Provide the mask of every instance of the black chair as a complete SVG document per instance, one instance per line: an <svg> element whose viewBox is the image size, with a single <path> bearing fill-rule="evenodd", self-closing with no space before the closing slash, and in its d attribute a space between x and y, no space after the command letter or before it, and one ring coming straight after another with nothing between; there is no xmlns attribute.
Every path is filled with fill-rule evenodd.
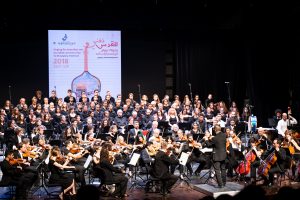
<svg viewBox="0 0 300 200"><path fill-rule="evenodd" d="M286 161L285 169L281 172L276 174L277 178L276 182L279 187L281 187L283 183L283 182L287 182L288 185L290 185L290 183L292 180L292 162L293 162L292 158L287 156Z"/></svg>
<svg viewBox="0 0 300 200"><path fill-rule="evenodd" d="M49 199L59 199L59 195L64 191L63 188L64 187L60 184L57 184L49 183L49 178L51 174L49 170L47 165L44 163L43 163L40 169L41 184L40 185L33 193L33 194L37 192L39 190L44 190Z"/></svg>
<svg viewBox="0 0 300 200"><path fill-rule="evenodd" d="M99 167L97 167L97 174L98 175L94 174L94 179L95 177L99 178L100 182L99 188L100 190L101 196L110 196L113 192L113 187L111 187L115 184L114 183L110 181L112 180L107 180L105 176L105 172L103 168Z"/></svg>
<svg viewBox="0 0 300 200"><path fill-rule="evenodd" d="M152 170L150 170L150 175L148 181L147 181L144 189L146 193L158 193L158 192L164 195L168 194L167 193L166 185L166 181L160 179L156 177L152 174Z"/></svg>
<svg viewBox="0 0 300 200"><path fill-rule="evenodd" d="M0 182L0 186L1 190L5 190L6 188L6 192L0 195L0 199L13 199L15 195L16 185L10 184L6 184L1 181ZM2 160L0 163L0 166L2 166Z"/></svg>

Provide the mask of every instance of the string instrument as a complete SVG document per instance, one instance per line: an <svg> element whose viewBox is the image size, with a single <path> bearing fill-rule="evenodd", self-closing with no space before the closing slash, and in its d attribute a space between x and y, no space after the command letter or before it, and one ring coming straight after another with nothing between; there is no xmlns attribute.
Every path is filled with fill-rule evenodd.
<svg viewBox="0 0 300 200"><path fill-rule="evenodd" d="M174 149L172 147L168 147L170 148L167 148L166 152L167 156L170 156L173 152Z"/></svg>
<svg viewBox="0 0 300 200"><path fill-rule="evenodd" d="M44 150L50 150L51 149L51 145L46 144L44 145L40 145L40 147Z"/></svg>
<svg viewBox="0 0 300 200"><path fill-rule="evenodd" d="M155 142L160 143L164 140L163 139L162 136L158 136L160 137L155 137L154 140Z"/></svg>
<svg viewBox="0 0 300 200"><path fill-rule="evenodd" d="M15 159L15 158L12 159L11 160L10 158L9 163L11 166L23 164L24 162L24 160L20 158Z"/></svg>
<svg viewBox="0 0 300 200"><path fill-rule="evenodd" d="M179 141L187 141L188 140L186 135L183 135L179 137Z"/></svg>
<svg viewBox="0 0 300 200"><path fill-rule="evenodd" d="M113 151L109 151L109 161L112 165L114 163L115 159L115 153Z"/></svg>
<svg viewBox="0 0 300 200"><path fill-rule="evenodd" d="M76 154L80 152L82 150L78 147L73 147L75 148L71 148L70 151L72 154Z"/></svg>
<svg viewBox="0 0 300 200"><path fill-rule="evenodd" d="M238 136L240 133L238 135L234 134L232 138L232 141L237 144L241 144L241 140Z"/></svg>
<svg viewBox="0 0 300 200"><path fill-rule="evenodd" d="M64 164L66 162L66 158L64 156L60 155L56 157L56 162L61 163L59 164Z"/></svg>
<svg viewBox="0 0 300 200"><path fill-rule="evenodd" d="M36 152L30 151L28 151L28 150L21 155L25 158L36 158L38 154Z"/></svg>
<svg viewBox="0 0 300 200"><path fill-rule="evenodd" d="M30 146L26 147L27 151L32 151L36 148L33 146Z"/></svg>
<svg viewBox="0 0 300 200"><path fill-rule="evenodd" d="M267 176L270 169L273 164L277 161L277 157L275 153L275 149L273 152L269 154L267 158L261 162L260 166L259 166L257 171L258 175L262 175Z"/></svg>
<svg viewBox="0 0 300 200"><path fill-rule="evenodd" d="M195 148L202 148L202 145L194 140L191 142L189 142L189 146Z"/></svg>
<svg viewBox="0 0 300 200"><path fill-rule="evenodd" d="M155 156L157 152L155 149L156 148L151 147L153 148L147 148L148 152L151 157Z"/></svg>
<svg viewBox="0 0 300 200"><path fill-rule="evenodd" d="M292 143L293 142L287 141L283 141L281 145L282 148L287 149L288 149L288 150L292 156L293 155L295 154L295 149Z"/></svg>
<svg viewBox="0 0 300 200"><path fill-rule="evenodd" d="M257 156L253 151L254 150L256 150L255 147L252 147L247 153L245 156L245 161L240 163L235 170L238 174L243 175L247 175L250 171L251 163L254 162Z"/></svg>
<svg viewBox="0 0 300 200"><path fill-rule="evenodd" d="M229 139L227 137L226 139L226 151L229 152L229 150L230 144L231 144Z"/></svg>

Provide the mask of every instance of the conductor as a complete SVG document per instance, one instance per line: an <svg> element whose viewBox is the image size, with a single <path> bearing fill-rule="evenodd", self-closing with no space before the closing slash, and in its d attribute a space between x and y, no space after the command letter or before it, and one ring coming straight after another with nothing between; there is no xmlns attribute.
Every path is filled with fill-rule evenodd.
<svg viewBox="0 0 300 200"><path fill-rule="evenodd" d="M226 134L221 131L221 126L217 124L214 128L216 135L216 136L211 139L211 141L213 149L213 164L216 175L218 186L215 187L220 188L221 188L225 187L226 181L226 168L225 164L226 154Z"/></svg>

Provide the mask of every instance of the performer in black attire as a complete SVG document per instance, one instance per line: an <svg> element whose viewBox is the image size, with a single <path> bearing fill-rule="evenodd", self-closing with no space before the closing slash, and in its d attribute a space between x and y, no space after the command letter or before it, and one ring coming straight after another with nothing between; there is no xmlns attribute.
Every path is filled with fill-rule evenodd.
<svg viewBox="0 0 300 200"><path fill-rule="evenodd" d="M63 170L66 169L75 169L75 167L73 166L68 166L69 160L61 155L60 148L56 147L51 150L51 154L48 166L51 173L51 175L49 179L49 183L56 184L61 184L64 190L59 196L61 200L62 198L63 200L63 194L71 193L69 194L74 195L76 194L75 186L75 182L73 176L73 174L69 173L64 173Z"/></svg>
<svg viewBox="0 0 300 200"><path fill-rule="evenodd" d="M103 169L104 173L105 180L108 181L113 184L113 183L116 184L116 188L113 194L113 196L117 197L118 198L122 198L128 196L126 193L127 187L128 179L125 175L125 171L123 170L121 170L115 167L111 164L110 159L109 151L113 150L111 144L107 143L102 147L100 155L100 167Z"/></svg>
<svg viewBox="0 0 300 200"><path fill-rule="evenodd" d="M221 126L217 124L218 125L215 125L214 129L216 133L216 136L212 137L211 141L213 146L213 164L216 174L217 181L218 185L217 187L222 188L226 185L226 165L225 160L227 155L226 154L226 134L222 132L221 131Z"/></svg>
<svg viewBox="0 0 300 200"><path fill-rule="evenodd" d="M162 141L161 148L156 154L153 169L153 173L154 177L159 178L165 186L166 192L170 192L170 191L172 187L176 182L179 177L171 174L169 170L169 166L172 164L179 164L179 161L171 158L170 155L167 154L167 143ZM165 192L164 190L163 193Z"/></svg>
<svg viewBox="0 0 300 200"><path fill-rule="evenodd" d="M282 141L278 138L277 138L273 140L273 147L270 151L270 154L274 152L277 159L275 163L273 164L268 172L268 179L267 177L263 175L263 177L265 180L264 185L268 185L270 186L274 184L274 174L276 173L280 173L284 172L286 165L287 158L286 151L281 147L281 143Z"/></svg>
<svg viewBox="0 0 300 200"><path fill-rule="evenodd" d="M15 163L13 162L14 158L14 152L12 151L7 151L6 154L5 158L1 163L1 170L3 174L2 178L1 183L7 185L16 185L16 200L20 200L27 199L27 191L31 188L33 184L37 179L37 175L33 173L28 171L24 172L22 168L17 162Z"/></svg>
<svg viewBox="0 0 300 200"><path fill-rule="evenodd" d="M208 159L205 154L203 154L200 150L202 147L201 143L198 143L195 139L194 141L193 136L192 134L188 134L187 137L188 138L187 142L183 145L182 150L182 152L190 152L190 155L188 160L186 164L186 166L191 176L192 174L193 176L193 170L191 166L191 162L196 162L200 164L198 166L194 173L196 176L200 175L201 172L204 168L209 162L206 160Z"/></svg>

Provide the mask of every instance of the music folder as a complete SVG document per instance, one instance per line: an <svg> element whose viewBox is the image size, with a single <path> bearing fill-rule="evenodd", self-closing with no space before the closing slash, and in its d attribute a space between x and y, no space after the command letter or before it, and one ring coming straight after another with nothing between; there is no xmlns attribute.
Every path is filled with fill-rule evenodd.
<svg viewBox="0 0 300 200"><path fill-rule="evenodd" d="M185 166L188 160L190 154L186 153L187 152L182 152L180 157L179 160L179 164L183 165L184 166Z"/></svg>
<svg viewBox="0 0 300 200"><path fill-rule="evenodd" d="M136 153L133 153L132 157L129 163L127 163L133 166L137 166L136 165L140 157L140 154Z"/></svg>

